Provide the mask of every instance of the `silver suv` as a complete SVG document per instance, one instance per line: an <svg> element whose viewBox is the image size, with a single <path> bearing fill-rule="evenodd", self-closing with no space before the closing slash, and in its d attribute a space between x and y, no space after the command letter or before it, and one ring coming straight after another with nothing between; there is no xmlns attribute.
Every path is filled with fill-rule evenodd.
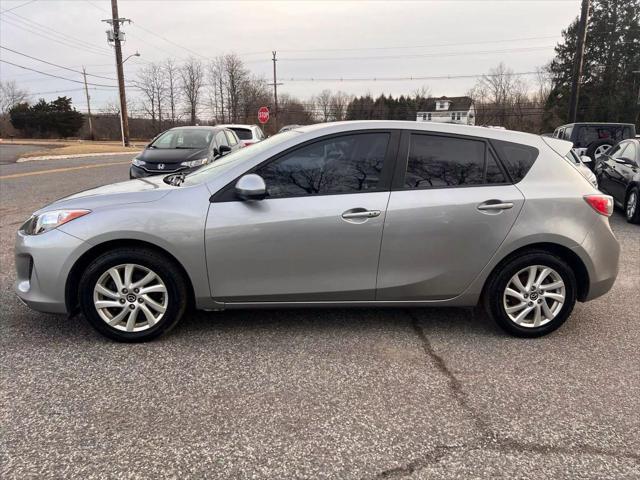
<svg viewBox="0 0 640 480"><path fill-rule="evenodd" d="M576 301L589 301L609 291L617 276L619 247L607 220L613 209L612 198L597 191L565 157L573 145L567 141L516 132L447 124L382 121L359 121L307 126L283 133L229 155L186 176L179 174L109 185L64 198L34 213L18 231L16 245L17 295L35 310L73 314L79 310L99 332L119 341L141 341L157 337L175 325L190 305L205 310L240 308L307 306L372 306L389 307L474 306L482 300L492 318L509 333L525 337L541 336L559 327L569 316Z"/></svg>

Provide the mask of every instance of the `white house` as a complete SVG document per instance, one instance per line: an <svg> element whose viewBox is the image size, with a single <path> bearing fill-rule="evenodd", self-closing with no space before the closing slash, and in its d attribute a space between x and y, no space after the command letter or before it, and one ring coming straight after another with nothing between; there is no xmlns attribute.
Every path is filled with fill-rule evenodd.
<svg viewBox="0 0 640 480"><path fill-rule="evenodd" d="M452 123L470 125L475 125L475 110L472 99L466 96L458 97L448 97L444 96L439 98L432 98L426 99L419 109L416 120L420 122L427 121L446 123Z"/></svg>

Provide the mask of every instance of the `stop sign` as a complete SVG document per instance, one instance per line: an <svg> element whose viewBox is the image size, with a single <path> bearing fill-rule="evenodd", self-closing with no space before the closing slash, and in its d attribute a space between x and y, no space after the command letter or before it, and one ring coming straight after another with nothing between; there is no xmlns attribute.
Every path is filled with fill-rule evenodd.
<svg viewBox="0 0 640 480"><path fill-rule="evenodd" d="M266 123L269 119L269 111L268 107L262 106L258 111L258 119L261 124L262 124Z"/></svg>

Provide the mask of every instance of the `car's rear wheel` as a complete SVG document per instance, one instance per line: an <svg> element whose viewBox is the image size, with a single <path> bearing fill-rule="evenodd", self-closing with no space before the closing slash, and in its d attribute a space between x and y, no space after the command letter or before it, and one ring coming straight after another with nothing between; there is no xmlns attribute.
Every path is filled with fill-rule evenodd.
<svg viewBox="0 0 640 480"><path fill-rule="evenodd" d="M640 223L640 191L637 187L633 187L628 194L626 199L625 206L625 215L628 222L637 224Z"/></svg>
<svg viewBox="0 0 640 480"><path fill-rule="evenodd" d="M529 251L501 265L491 279L486 292L485 303L491 316L501 328L513 335L523 337L536 337L548 334L562 325L572 312L576 299L576 282L574 273L569 265L560 258L545 251Z"/></svg>
<svg viewBox="0 0 640 480"><path fill-rule="evenodd" d="M613 141L609 140L602 140L597 142L594 142L587 147L586 153L592 160L589 165L594 171L600 161L602 156L606 154L613 146Z"/></svg>
<svg viewBox="0 0 640 480"><path fill-rule="evenodd" d="M140 248L123 248L104 253L94 260L85 271L79 284L81 308L89 323L102 334L115 340L126 342L139 342L153 339L167 332L181 319L187 304L187 291L181 271L171 260L154 251Z"/></svg>

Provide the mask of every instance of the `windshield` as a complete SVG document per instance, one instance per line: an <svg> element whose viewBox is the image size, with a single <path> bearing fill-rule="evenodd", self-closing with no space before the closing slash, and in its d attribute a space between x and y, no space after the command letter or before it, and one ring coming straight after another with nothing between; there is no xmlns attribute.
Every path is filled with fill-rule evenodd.
<svg viewBox="0 0 640 480"><path fill-rule="evenodd" d="M250 160L264 151L274 147L281 143L285 142L300 134L294 131L290 131L282 134L275 135L254 145L249 148L243 148L230 153L208 165L205 166L186 176L184 184L195 184L209 181L217 177L228 170L245 161Z"/></svg>
<svg viewBox="0 0 640 480"><path fill-rule="evenodd" d="M148 148L167 149L200 149L207 148L211 142L214 134L213 130L205 129L179 128L166 131L153 141Z"/></svg>

